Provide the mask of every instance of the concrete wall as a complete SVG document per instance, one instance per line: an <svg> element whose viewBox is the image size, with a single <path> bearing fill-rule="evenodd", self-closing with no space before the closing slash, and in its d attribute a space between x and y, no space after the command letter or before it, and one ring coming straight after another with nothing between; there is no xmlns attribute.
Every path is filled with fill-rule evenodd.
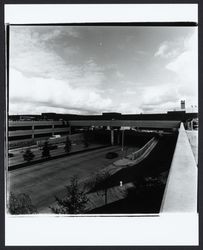
<svg viewBox="0 0 203 250"><path fill-rule="evenodd" d="M164 213L177 212L197 212L197 166L195 160L186 132L182 123L181 124L177 142L169 174L165 190L161 208L160 212Z"/></svg>

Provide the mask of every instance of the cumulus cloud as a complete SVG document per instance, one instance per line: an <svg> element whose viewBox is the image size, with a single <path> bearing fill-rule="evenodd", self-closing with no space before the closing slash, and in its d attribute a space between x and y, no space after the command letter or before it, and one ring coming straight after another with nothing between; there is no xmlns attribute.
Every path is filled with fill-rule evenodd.
<svg viewBox="0 0 203 250"><path fill-rule="evenodd" d="M175 108L173 107L178 107L180 98L180 96L177 89L176 84L168 84L164 85L155 85L150 87L144 88L143 89L140 95L142 100L140 106L140 107L143 111L144 112L167 112L165 111Z"/></svg>
<svg viewBox="0 0 203 250"><path fill-rule="evenodd" d="M12 26L10 36L10 68L9 107L10 113L33 113L50 112L88 114L97 114L102 112L115 111L125 113L156 112L164 112L178 106L181 99L186 99L186 104L197 105L197 42L195 28L192 36L188 37L191 31L184 30L184 35L171 31L170 36L160 28L153 28L153 36L145 29L139 29L140 33L144 38L140 40L141 36L133 35L134 38L129 41L127 47L125 41L137 30L133 28L124 34L119 28L110 33L108 28L97 29L93 27L44 27ZM124 50L118 50L119 44L123 46ZM135 54L136 50L136 60L134 60ZM163 31L164 35L160 36Z"/></svg>
<svg viewBox="0 0 203 250"><path fill-rule="evenodd" d="M184 49L183 42L184 44L184 40L182 39L177 39L179 40L170 41L166 41L162 42L158 49L154 54L155 57L165 58L166 59L170 59L174 58L180 54Z"/></svg>
<svg viewBox="0 0 203 250"><path fill-rule="evenodd" d="M20 111L16 105L16 103L21 103L22 107L22 110L33 113L37 106L41 106L61 108L64 111L74 110L97 111L101 111L108 108L112 105L112 101L108 98L102 98L100 94L96 91L88 88L84 89L78 88L74 88L67 82L60 80L56 80L51 78L47 79L36 77L29 78L24 76L21 72L11 68L10 73L9 100L9 101L15 105L10 105L10 113L19 113Z"/></svg>
<svg viewBox="0 0 203 250"><path fill-rule="evenodd" d="M176 73L177 77L177 87L179 92L182 96L182 98L185 98L189 106L190 105L197 105L198 95L198 60L197 39L197 32L194 32L192 36L188 39L185 40L184 45L185 51L182 53L165 67L168 67L166 68Z"/></svg>
<svg viewBox="0 0 203 250"><path fill-rule="evenodd" d="M158 56L164 56L166 51L168 48L169 47L165 44L162 44L159 48L155 53L155 57Z"/></svg>

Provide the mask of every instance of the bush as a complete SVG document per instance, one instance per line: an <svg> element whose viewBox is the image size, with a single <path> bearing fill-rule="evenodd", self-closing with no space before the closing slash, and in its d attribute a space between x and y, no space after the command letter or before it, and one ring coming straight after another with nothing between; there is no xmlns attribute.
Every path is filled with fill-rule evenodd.
<svg viewBox="0 0 203 250"><path fill-rule="evenodd" d="M89 193L90 192L92 192L102 190L105 198L105 206L107 203L107 192L109 187L111 183L110 177L111 177L110 173L106 171L105 171L97 173L95 176L94 176L87 182L85 184L85 188L90 189Z"/></svg>
<svg viewBox="0 0 203 250"><path fill-rule="evenodd" d="M30 152L32 151L28 148L27 150L26 148L26 151L23 155L24 160L28 162L29 162L34 159L35 156L33 152Z"/></svg>
<svg viewBox="0 0 203 250"><path fill-rule="evenodd" d="M43 147L42 150L42 157L46 158L50 157L50 150L48 142L45 142Z"/></svg>
<svg viewBox="0 0 203 250"><path fill-rule="evenodd" d="M71 150L71 148L72 144L68 136L67 135L64 149L68 154Z"/></svg>
<svg viewBox="0 0 203 250"><path fill-rule="evenodd" d="M67 186L66 189L66 194L65 198L59 199L61 198L55 197L57 203L57 207L50 207L52 211L53 212L57 214L79 214L84 213L86 204L88 201L88 199L85 193L79 189L78 184L78 180L76 176L75 176L71 178L71 182L70 186Z"/></svg>
<svg viewBox="0 0 203 250"><path fill-rule="evenodd" d="M37 210L37 209L32 203L31 199L28 194L23 193L16 195L11 192L10 195L9 200L9 204L8 209L10 214L34 214L38 213Z"/></svg>

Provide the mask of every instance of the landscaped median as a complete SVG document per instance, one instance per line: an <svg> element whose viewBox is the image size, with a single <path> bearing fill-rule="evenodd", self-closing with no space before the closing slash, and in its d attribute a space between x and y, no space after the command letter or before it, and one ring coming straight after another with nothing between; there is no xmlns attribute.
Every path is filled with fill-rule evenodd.
<svg viewBox="0 0 203 250"><path fill-rule="evenodd" d="M39 163L46 162L50 160L59 159L57 158L65 157L73 155L90 151L92 151L103 148L111 146L109 145L93 146L91 146L91 145L87 148L86 148L74 151L67 153L65 152L62 154L57 155L48 157L46 158L42 158L35 160L33 160L29 162L25 162L17 164L10 166L8 166L8 171L14 170L19 168L31 166Z"/></svg>

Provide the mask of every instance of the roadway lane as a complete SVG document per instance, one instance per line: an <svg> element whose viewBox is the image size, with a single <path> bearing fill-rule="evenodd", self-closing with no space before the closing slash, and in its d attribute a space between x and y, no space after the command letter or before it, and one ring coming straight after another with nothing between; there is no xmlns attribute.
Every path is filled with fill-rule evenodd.
<svg viewBox="0 0 203 250"><path fill-rule="evenodd" d="M69 156L50 161L45 162L27 167L11 171L7 173L8 181L8 186L12 192L17 193L25 193L29 194L31 198L34 205L38 208L39 212L46 210L54 201L54 195L61 196L64 194L64 187L70 184L70 178L76 174L81 181L85 179L90 175L93 174L99 170L106 167L113 162L118 159L106 159L105 154L110 151L118 152L120 158L122 155L121 148L118 146L114 146L97 150ZM136 148L128 148L128 154L138 149Z"/></svg>

